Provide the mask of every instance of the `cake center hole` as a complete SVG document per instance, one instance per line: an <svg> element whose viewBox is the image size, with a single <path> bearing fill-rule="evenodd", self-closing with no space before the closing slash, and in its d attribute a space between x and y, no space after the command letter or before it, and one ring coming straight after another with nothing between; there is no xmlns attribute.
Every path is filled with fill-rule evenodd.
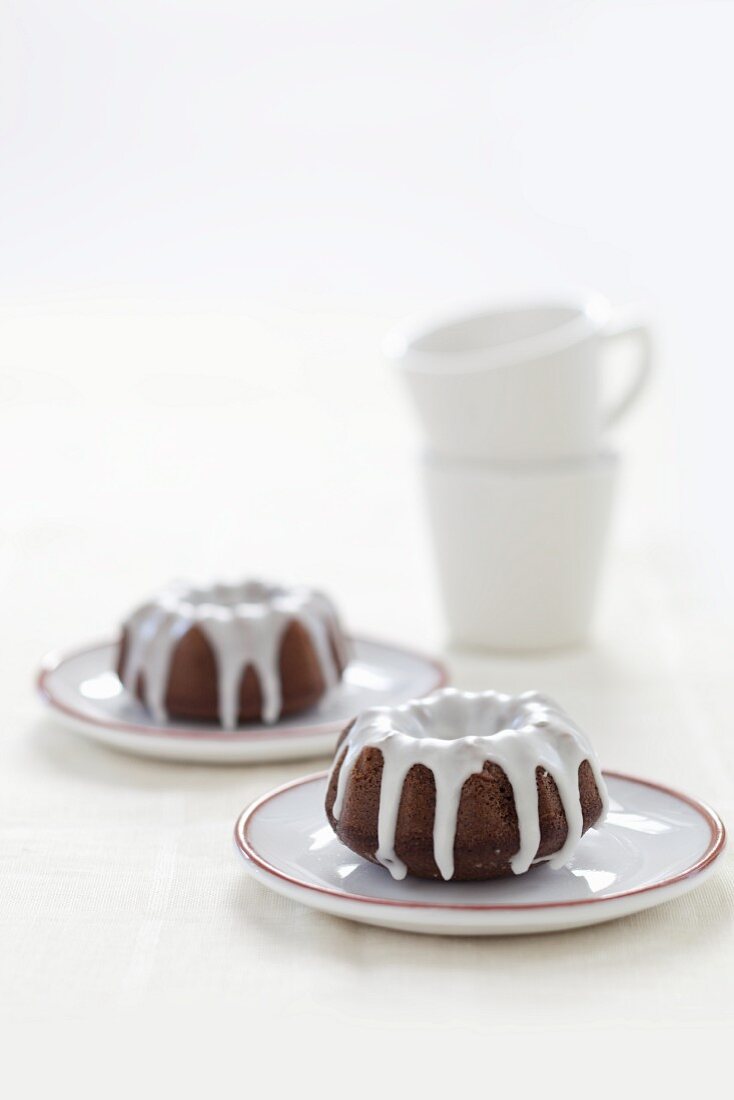
<svg viewBox="0 0 734 1100"><path fill-rule="evenodd" d="M235 585L217 584L209 588L191 589L186 595L186 601L195 607L211 604L231 608L244 604L259 605L270 602L279 595L282 589L256 581L252 581Z"/></svg>
<svg viewBox="0 0 734 1100"><path fill-rule="evenodd" d="M512 703L497 699L492 700L482 699L477 706L455 706L453 700L446 700L447 705L437 707L430 715L429 720L424 727L426 736L443 741L455 741L467 737L492 737L507 729L520 728L526 724L528 718L523 714L519 713Z"/></svg>

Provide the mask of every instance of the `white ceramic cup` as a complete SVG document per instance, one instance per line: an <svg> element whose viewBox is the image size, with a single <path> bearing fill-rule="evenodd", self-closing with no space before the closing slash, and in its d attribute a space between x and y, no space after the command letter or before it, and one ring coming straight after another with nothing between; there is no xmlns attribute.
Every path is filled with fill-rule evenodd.
<svg viewBox="0 0 734 1100"><path fill-rule="evenodd" d="M429 513L444 609L451 643L461 646L506 651L528 651L577 646L589 639L600 578L618 468L616 455L603 454L587 460L502 467L448 460L428 455L423 466Z"/></svg>
<svg viewBox="0 0 734 1100"><path fill-rule="evenodd" d="M384 348L404 377L415 404L430 449L447 457L476 459L495 462L538 461L594 456L603 446L604 433L626 413L641 392L650 370L650 334L644 324L613 317L608 301L595 295L575 303L548 303L482 312L429 324L409 323L387 335ZM627 358L624 389L612 402L604 398L609 371L618 367L620 356L607 356L608 351L625 341L634 353Z"/></svg>

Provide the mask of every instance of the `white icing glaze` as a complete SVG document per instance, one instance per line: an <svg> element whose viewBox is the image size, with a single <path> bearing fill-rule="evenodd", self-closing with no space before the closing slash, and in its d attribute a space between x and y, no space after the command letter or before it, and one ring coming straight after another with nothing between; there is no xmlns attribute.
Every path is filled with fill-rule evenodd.
<svg viewBox="0 0 734 1100"><path fill-rule="evenodd" d="M411 767L421 763L433 772L436 789L436 807L433 834L434 858L443 880L451 879L454 872L454 847L458 810L464 784L470 776L481 772L486 760L501 767L512 786L519 826L520 847L510 861L514 874L525 873L535 859L540 842L536 768L541 767L555 780L569 827L564 846L548 861L554 869L565 865L581 838L583 822L578 783L578 768L585 759L589 762L603 803L603 816L607 808L606 789L596 757L585 735L556 703L535 691L513 696L491 691L473 694L445 688L424 698L393 707L377 707L366 711L357 719L336 757L331 773L343 757L332 813L337 821L341 815L349 778L360 753L369 746L380 750L383 757L376 858L397 879L405 878L406 868L395 852L395 836L403 783Z"/></svg>
<svg viewBox="0 0 734 1100"><path fill-rule="evenodd" d="M262 721L274 723L281 711L281 688L279 668L280 647L284 631L294 620L302 625L310 637L327 689L335 685L341 675L332 647L336 647L340 663L347 663L346 646L334 606L325 595L304 587L286 588L249 580L237 585L217 584L201 587L177 583L132 613L123 626L128 640L122 679L125 688L134 693L142 672L145 703L159 721L166 718L165 702L171 661L177 645L188 631L197 626L206 637L214 655L218 681L218 714L223 727L230 729L237 725L241 681L246 669L251 666L258 676L262 697Z"/></svg>

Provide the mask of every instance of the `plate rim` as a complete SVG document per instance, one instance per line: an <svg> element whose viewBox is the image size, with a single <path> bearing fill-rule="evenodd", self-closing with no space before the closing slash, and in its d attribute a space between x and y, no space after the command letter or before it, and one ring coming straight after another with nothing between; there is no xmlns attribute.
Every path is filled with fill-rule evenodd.
<svg viewBox="0 0 734 1100"><path fill-rule="evenodd" d="M102 717L93 718L83 711L60 700L50 689L49 678L62 664L100 649L115 645L115 638L72 648L52 650L43 657L34 680L36 692L45 705L90 728L99 728L151 738L158 737L181 741L220 742L228 744L267 741L274 735L279 740L319 736L338 732L348 719L317 724L283 727L276 723L272 726L226 731L217 726L196 724L177 727L150 726ZM438 682L429 690L436 690L447 685L449 681L448 669L440 659L409 647L358 634L349 636L349 641L377 646L418 659L434 669Z"/></svg>
<svg viewBox="0 0 734 1100"><path fill-rule="evenodd" d="M579 907L586 905L609 903L666 888L694 877L709 868L725 850L727 836L725 826L719 814L705 802L661 783L618 771L605 769L602 774L606 777L634 783L669 795L693 808L708 824L710 832L709 843L701 856L689 867L656 883L631 888L606 895L562 901L492 904L430 902L372 897L309 883L283 872L257 853L249 839L247 829L253 817L267 802L293 788L327 778L331 771L327 769L300 777L275 787L248 804L236 820L234 831L235 847L246 863L293 886L350 903L359 903L371 906L450 913L473 912L525 912Z"/></svg>

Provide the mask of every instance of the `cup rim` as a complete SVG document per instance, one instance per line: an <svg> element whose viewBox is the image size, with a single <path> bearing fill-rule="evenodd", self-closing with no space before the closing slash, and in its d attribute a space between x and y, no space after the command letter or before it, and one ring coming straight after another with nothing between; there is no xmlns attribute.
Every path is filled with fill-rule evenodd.
<svg viewBox="0 0 734 1100"><path fill-rule="evenodd" d="M431 317L411 316L390 330L383 340L382 349L385 356L406 373L423 373L455 375L481 372L532 360L569 347L598 331L608 323L612 312L609 301L602 294L590 293L580 297L561 297L557 295L515 301L510 303L478 306ZM516 339L496 347L430 351L418 344L452 326L471 323L488 316L511 313L554 310L573 310L574 316L541 333Z"/></svg>

